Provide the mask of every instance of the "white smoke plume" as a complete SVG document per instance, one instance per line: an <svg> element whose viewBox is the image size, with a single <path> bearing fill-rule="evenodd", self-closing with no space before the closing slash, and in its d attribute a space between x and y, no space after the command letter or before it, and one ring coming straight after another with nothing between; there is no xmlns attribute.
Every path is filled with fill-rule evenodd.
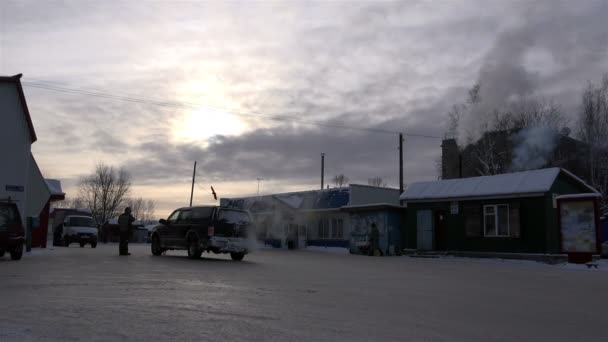
<svg viewBox="0 0 608 342"><path fill-rule="evenodd" d="M521 171L538 169L544 167L549 161L558 142L558 136L552 128L545 126L535 126L523 129L513 137L513 157L511 167L511 171Z"/></svg>

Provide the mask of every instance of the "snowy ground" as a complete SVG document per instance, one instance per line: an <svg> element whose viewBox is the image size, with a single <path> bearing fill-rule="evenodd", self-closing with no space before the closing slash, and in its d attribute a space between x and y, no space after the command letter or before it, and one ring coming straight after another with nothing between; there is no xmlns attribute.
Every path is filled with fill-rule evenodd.
<svg viewBox="0 0 608 342"><path fill-rule="evenodd" d="M34 251L19 262L12 262L6 257L0 261L0 341L60 340L65 341L169 341L209 340L218 341L588 341L607 341L608 335L604 309L608 300L608 263L602 263L597 271L574 265L554 266L524 261L483 260L451 257L435 259L400 257L367 257L312 251L262 250L246 257L243 263L232 262L226 257L205 254L204 260L188 260L181 251L160 257L151 257L148 245L131 245L132 257L118 257L116 245L101 245L96 249L74 247Z"/></svg>

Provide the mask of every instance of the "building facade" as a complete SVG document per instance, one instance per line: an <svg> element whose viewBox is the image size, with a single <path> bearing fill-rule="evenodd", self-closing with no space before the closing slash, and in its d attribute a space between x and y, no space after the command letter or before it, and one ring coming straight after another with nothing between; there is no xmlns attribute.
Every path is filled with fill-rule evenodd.
<svg viewBox="0 0 608 342"><path fill-rule="evenodd" d="M401 199L407 207L408 212L406 228L406 248L420 250L430 250L468 252L512 253L556 254L560 252L560 239L556 198L561 195L578 194L588 194L599 195L597 191L568 171L558 168L544 169L491 176L414 183L402 194Z"/></svg>
<svg viewBox="0 0 608 342"><path fill-rule="evenodd" d="M348 248L351 243L352 233L362 234L364 230L370 228L361 226L363 221L354 217L351 211L344 209L349 207L372 204L382 204L398 206L399 202L399 190L395 189L352 184L347 187L276 194L252 197L238 198L222 198L220 204L224 206L248 210L254 218L256 225L256 234L258 239L276 247L301 248L308 246L343 247ZM378 224L382 224L381 238L388 236L388 229L384 223L384 218L377 218Z"/></svg>
<svg viewBox="0 0 608 342"><path fill-rule="evenodd" d="M31 146L37 139L36 135L20 80L21 75L7 77L0 77L0 151L3 167L0 168L0 200L6 201L10 200L16 203L19 209L24 226L28 223L28 217L38 217L46 204L51 194L45 181L31 152Z"/></svg>

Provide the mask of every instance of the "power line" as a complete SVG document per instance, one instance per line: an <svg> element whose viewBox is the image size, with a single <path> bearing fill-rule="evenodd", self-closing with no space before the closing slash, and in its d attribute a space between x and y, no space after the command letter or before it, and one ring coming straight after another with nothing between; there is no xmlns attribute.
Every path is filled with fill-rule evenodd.
<svg viewBox="0 0 608 342"><path fill-rule="evenodd" d="M236 111L224 108L205 105L199 105L175 102L151 100L147 99L112 94L104 92L91 91L65 87L57 85L34 83L25 81L21 83L28 87L52 91L82 95L115 100L173 108L201 109L206 108L223 112L230 115L246 117L251 117L267 119L277 121L290 121L305 124L322 126L332 128L336 128L384 134L399 134L399 132L380 128L369 128L357 127L320 121L302 119L294 116L282 115L274 115L276 116L254 113L248 113ZM424 134L408 133L402 133L407 136L436 139L442 139L442 137ZM38 80L38 82L42 82L58 84L63 84L58 82Z"/></svg>

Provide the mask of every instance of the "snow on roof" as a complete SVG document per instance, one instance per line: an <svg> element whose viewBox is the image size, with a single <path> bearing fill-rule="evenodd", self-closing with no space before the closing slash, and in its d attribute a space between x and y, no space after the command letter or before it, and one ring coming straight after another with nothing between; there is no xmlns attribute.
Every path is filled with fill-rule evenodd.
<svg viewBox="0 0 608 342"><path fill-rule="evenodd" d="M462 198L470 198L489 197L507 195L532 195L545 193L549 191L561 171L588 188L590 192L598 193L597 191L569 172L559 168L548 168L543 169L488 176L414 183L409 186L405 192L401 195L400 200L405 201L419 201Z"/></svg>
<svg viewBox="0 0 608 342"><path fill-rule="evenodd" d="M60 180L54 179L45 179L46 182L49 189L51 193L51 195L65 195L65 194L62 190L62 188Z"/></svg>
<svg viewBox="0 0 608 342"><path fill-rule="evenodd" d="M598 193L579 193L581 194L577 194L561 195L556 197L557 200L568 199L576 199L589 198L593 198L602 197L602 195Z"/></svg>
<svg viewBox="0 0 608 342"><path fill-rule="evenodd" d="M276 198L292 208L297 209L301 206L305 198L301 195L303 194L293 193L289 193L291 194L283 194L275 195Z"/></svg>
<svg viewBox="0 0 608 342"><path fill-rule="evenodd" d="M390 203L381 202L379 203L375 203L356 205L350 205L341 207L340 209L344 211L368 210L385 209L404 209L404 207L399 205L392 204Z"/></svg>

